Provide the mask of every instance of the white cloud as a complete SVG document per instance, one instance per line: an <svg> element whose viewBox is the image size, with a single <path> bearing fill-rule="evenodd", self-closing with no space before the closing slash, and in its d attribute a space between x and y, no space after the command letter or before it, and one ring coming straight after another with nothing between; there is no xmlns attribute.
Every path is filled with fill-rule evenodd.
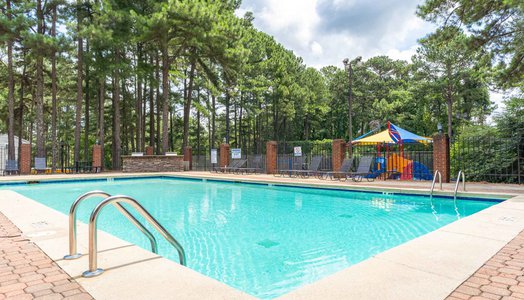
<svg viewBox="0 0 524 300"><path fill-rule="evenodd" d="M314 41L313 41L310 46L312 54L317 57L323 54L323 49L321 45L318 42Z"/></svg>
<svg viewBox="0 0 524 300"><path fill-rule="evenodd" d="M383 0L379 2L363 0L244 0L240 12L252 11L255 17L254 25L259 29L274 36L276 40L303 58L305 63L311 66L320 67L327 65L342 65L342 60L346 57L350 58L360 56L367 58L378 55L389 55L396 58L409 60L416 47L417 39L432 31L434 26L423 21L415 15L416 5L422 0Z"/></svg>

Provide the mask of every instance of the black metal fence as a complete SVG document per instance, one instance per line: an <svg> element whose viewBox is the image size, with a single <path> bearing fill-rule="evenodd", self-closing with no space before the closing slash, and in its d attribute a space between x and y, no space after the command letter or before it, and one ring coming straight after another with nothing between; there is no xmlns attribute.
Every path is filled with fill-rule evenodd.
<svg viewBox="0 0 524 300"><path fill-rule="evenodd" d="M319 170L325 170L327 171L332 170L332 141L328 140L329 141L290 141L278 142L277 147L277 169L282 170L295 169L298 161L302 162L303 166L307 167L314 156L321 156L322 158Z"/></svg>
<svg viewBox="0 0 524 300"><path fill-rule="evenodd" d="M524 142L523 137L519 138L503 138L483 136L475 136L477 137L458 138L452 141L450 146L451 166L451 176L455 178L461 169L466 175L466 180L469 181L511 183L524 183Z"/></svg>
<svg viewBox="0 0 524 300"><path fill-rule="evenodd" d="M260 172L265 172L266 168L266 146L264 143L261 147L255 148L240 148L240 159L247 159L246 163L243 167L256 169ZM206 148L200 149L200 152L193 147L192 164L192 169L196 171L212 171L214 167L218 167L220 159L220 148L213 148L216 152L216 163L212 163L211 156L212 149ZM232 159L230 155L230 160Z"/></svg>
<svg viewBox="0 0 524 300"><path fill-rule="evenodd" d="M358 166L360 158L364 156L370 156L375 158L375 162L372 171L384 179L417 180L432 180L433 172L433 146L431 143L395 144L384 144L374 145L353 145L352 149L354 160L354 167Z"/></svg>

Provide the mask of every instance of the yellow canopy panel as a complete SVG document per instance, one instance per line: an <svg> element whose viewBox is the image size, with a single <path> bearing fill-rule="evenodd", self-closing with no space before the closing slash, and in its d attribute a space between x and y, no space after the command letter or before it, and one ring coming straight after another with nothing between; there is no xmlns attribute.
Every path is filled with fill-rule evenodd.
<svg viewBox="0 0 524 300"><path fill-rule="evenodd" d="M367 144L388 143L394 143L394 142L390 136L388 131L387 129L374 135L370 136L354 141L353 144Z"/></svg>

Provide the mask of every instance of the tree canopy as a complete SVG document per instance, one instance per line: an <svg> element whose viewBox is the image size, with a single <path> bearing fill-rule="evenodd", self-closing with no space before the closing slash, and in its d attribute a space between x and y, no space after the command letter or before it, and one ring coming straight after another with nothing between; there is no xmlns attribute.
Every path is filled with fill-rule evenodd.
<svg viewBox="0 0 524 300"><path fill-rule="evenodd" d="M349 74L342 64L318 69L306 66L303 60L272 37L253 26L253 15L237 16L240 1L168 0L95 0L60 1L1 0L0 31L0 79L4 84L0 85L0 128L36 143L36 156L52 157L49 162L56 168L58 148L72 146L75 161L90 161L90 148L95 142L103 146L106 167L120 169L120 155L154 146L156 153L179 152L186 146L192 146L195 152L203 153L225 141L236 147L261 151L266 140L318 140L348 137L348 120ZM439 123L447 124L450 135L459 134L466 128L484 125L494 108L488 93L489 87L509 88L522 87L524 68L522 5L519 1L461 1L428 0L418 8L418 15L439 25L439 29L420 40L420 46L411 62L393 59L387 56L370 57L351 65L352 135L357 136L391 121L422 135L433 135ZM507 109L495 117L498 126L509 132L518 132L514 119L520 117L521 93L507 101Z"/></svg>

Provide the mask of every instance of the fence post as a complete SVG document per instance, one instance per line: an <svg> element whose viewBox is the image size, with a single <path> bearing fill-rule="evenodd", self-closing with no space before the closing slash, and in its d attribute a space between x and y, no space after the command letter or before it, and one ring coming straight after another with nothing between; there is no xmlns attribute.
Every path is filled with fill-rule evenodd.
<svg viewBox="0 0 524 300"><path fill-rule="evenodd" d="M92 167L96 173L101 172L102 168L102 149L101 145L99 145L95 144L94 146L93 144L92 155Z"/></svg>
<svg viewBox="0 0 524 300"><path fill-rule="evenodd" d="M31 172L31 144L23 144L21 145L20 154L20 159L19 157L20 164L19 169L20 167L20 174L30 174Z"/></svg>
<svg viewBox="0 0 524 300"><path fill-rule="evenodd" d="M450 182L451 175L450 172L450 146L449 135L440 133L433 137L433 170L437 170L441 172L442 176L442 181L448 183Z"/></svg>
<svg viewBox="0 0 524 300"><path fill-rule="evenodd" d="M220 153L219 166L221 167L225 167L229 165L230 153L230 145L228 144L221 144L220 147Z"/></svg>
<svg viewBox="0 0 524 300"><path fill-rule="evenodd" d="M269 174L273 174L277 173L277 142L275 141L268 141L266 144L266 173Z"/></svg>
<svg viewBox="0 0 524 300"><path fill-rule="evenodd" d="M344 140L340 139L334 139L332 142L332 167L334 172L339 171L345 156L346 145Z"/></svg>
<svg viewBox="0 0 524 300"><path fill-rule="evenodd" d="M187 172L188 169L189 171L192 170L192 147L188 146L186 146L184 150L184 168Z"/></svg>

